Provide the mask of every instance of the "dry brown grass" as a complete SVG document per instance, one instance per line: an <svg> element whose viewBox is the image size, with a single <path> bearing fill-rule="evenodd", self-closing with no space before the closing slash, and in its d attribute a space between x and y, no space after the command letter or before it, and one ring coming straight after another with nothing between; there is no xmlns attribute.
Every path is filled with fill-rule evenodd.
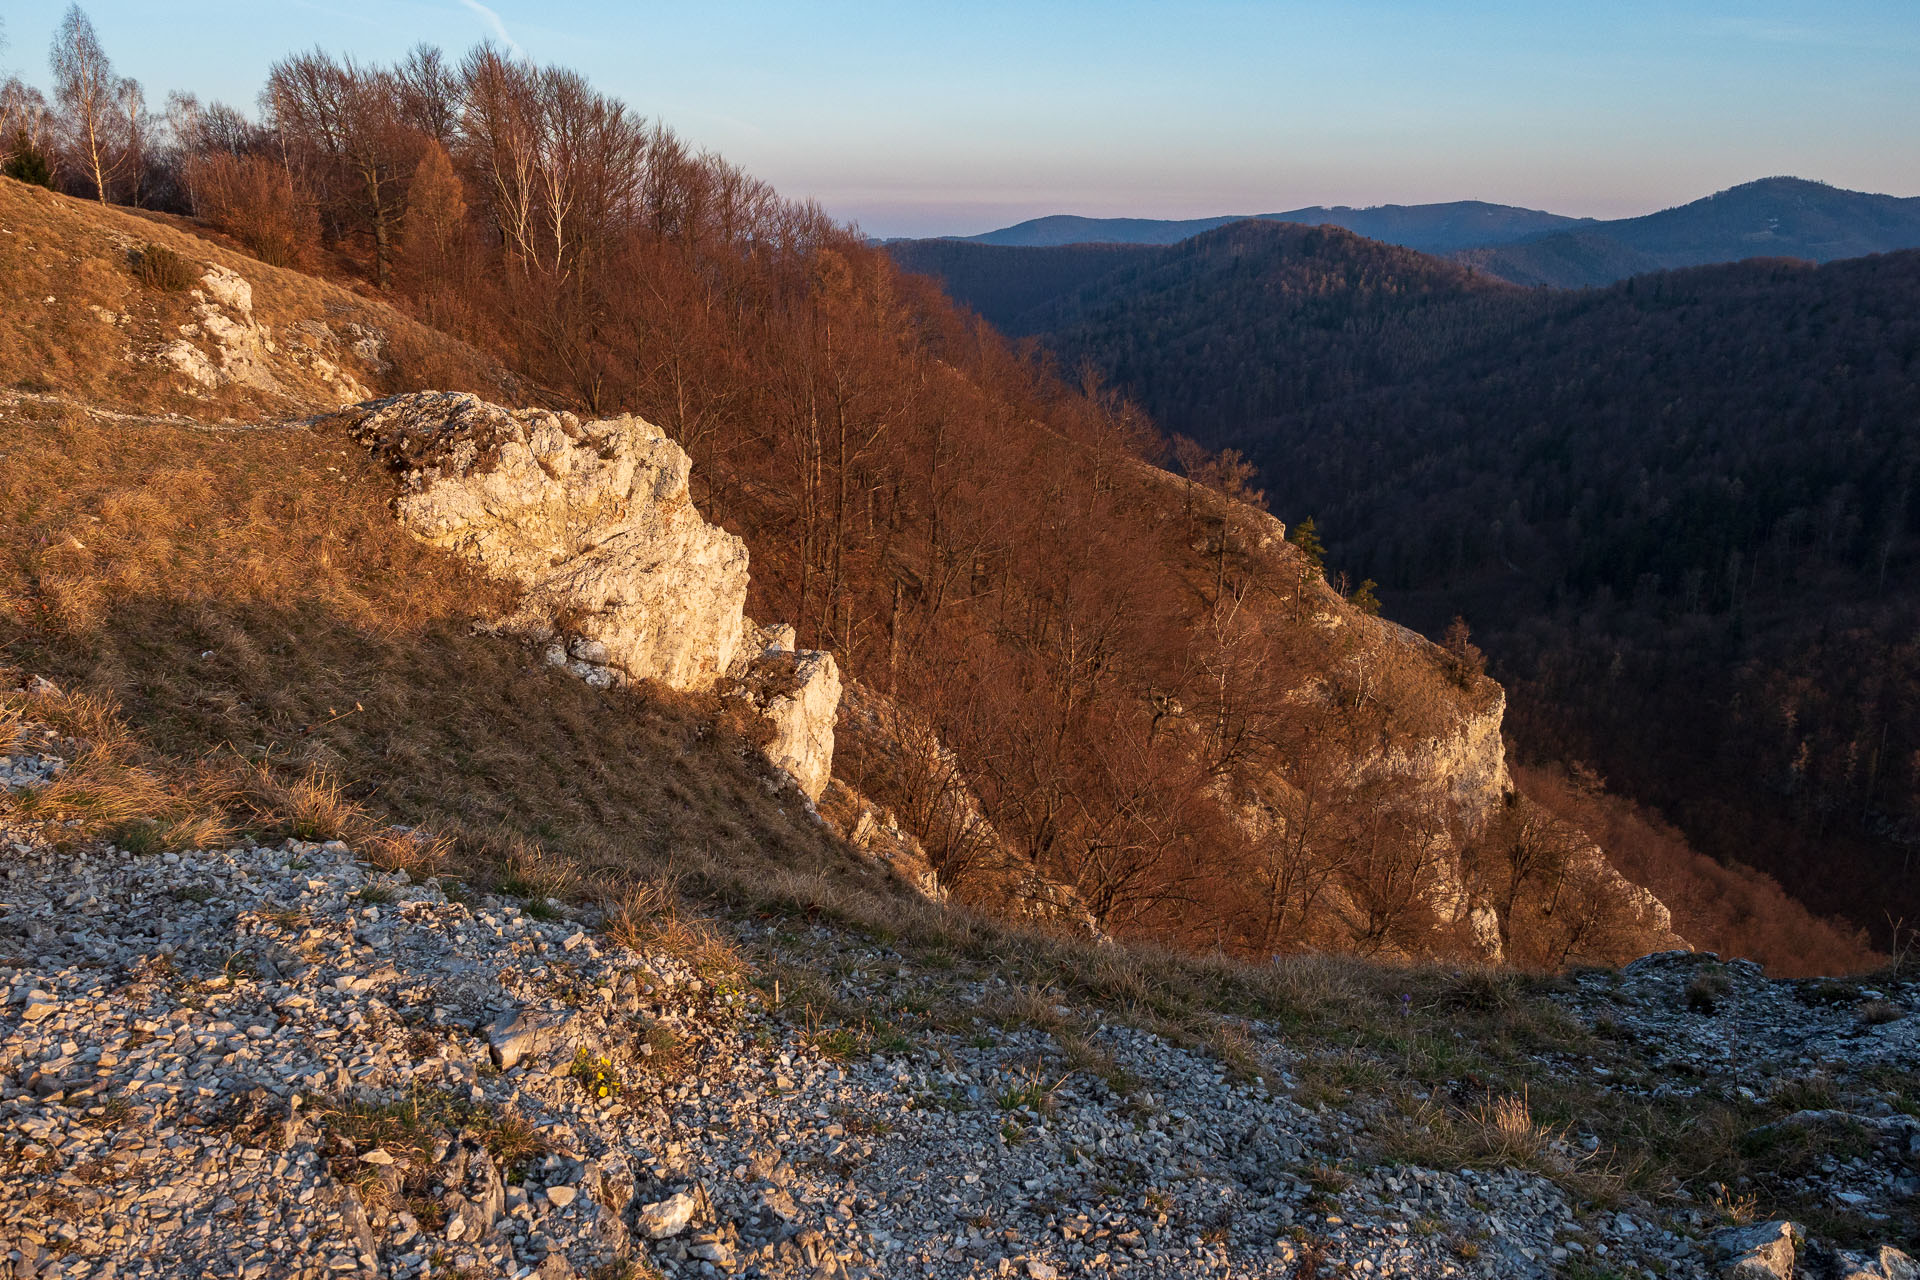
<svg viewBox="0 0 1920 1280"><path fill-rule="evenodd" d="M283 777L267 763L240 763L246 799L258 817L283 824L291 837L306 841L343 840L367 823L363 810L346 799L341 781L322 766L310 766L294 777Z"/></svg>
<svg viewBox="0 0 1920 1280"><path fill-rule="evenodd" d="M1488 1154L1504 1165L1530 1165L1536 1163L1547 1149L1552 1134L1534 1121L1527 1091L1495 1099L1490 1098L1475 1113L1480 1144Z"/></svg>
<svg viewBox="0 0 1920 1280"><path fill-rule="evenodd" d="M387 336L386 371L346 353L340 359L377 395L428 384L499 394L503 375L473 349L417 323L385 303L301 273L268 265L240 250L200 236L187 220L106 207L15 182L0 182L0 226L9 231L0 267L0 388L55 395L124 412L248 417L338 406L340 393L310 369L276 356L273 370L287 394L236 386L191 395L180 374L155 362L128 358L149 355L193 320L191 290L210 262L235 270L254 286L255 317L272 328L284 354L288 337L304 322L324 322L339 334L344 323L357 323ZM145 282L150 264L167 264Z"/></svg>
<svg viewBox="0 0 1920 1280"><path fill-rule="evenodd" d="M1555 1131L1535 1120L1528 1088L1523 1086L1518 1092L1501 1095L1488 1094L1472 1106L1454 1106L1428 1099L1411 1102L1399 1119L1392 1143L1395 1156L1429 1167L1519 1167L1562 1178L1576 1171L1557 1145ZM1590 1194L1596 1189L1591 1185L1581 1188Z"/></svg>
<svg viewBox="0 0 1920 1280"><path fill-rule="evenodd" d="M673 873L685 895L839 911L843 900L880 919L897 895L845 857L820 825L764 785L764 765L742 742L712 728L715 708L705 698L601 692L545 668L521 645L472 634L471 619L508 608L508 596L406 535L388 512L389 481L357 447L307 427L227 431L161 425L112 425L64 412L8 420L0 458L0 660L77 690L100 711L80 735L107 745L38 803L91 814L93 829L154 814L165 784L152 762L186 760L228 789L221 809L258 834L342 839L388 868L446 869L474 883L532 897L606 894ZM395 823L433 833L425 838L391 830Z"/></svg>
<svg viewBox="0 0 1920 1280"><path fill-rule="evenodd" d="M134 254L133 268L135 277L143 286L168 292L183 292L192 287L196 280L196 271L192 263L171 248L154 244L149 244Z"/></svg>
<svg viewBox="0 0 1920 1280"><path fill-rule="evenodd" d="M69 691L39 694L12 692L0 696L0 748L30 719L78 743L78 751L66 768L48 784L21 792L3 801L23 819L44 826L58 844L90 839L112 841L134 852L213 847L225 843L234 832L228 817L235 791L229 779L203 762L183 764L153 754L129 730L109 700ZM18 685L0 671L0 683Z"/></svg>

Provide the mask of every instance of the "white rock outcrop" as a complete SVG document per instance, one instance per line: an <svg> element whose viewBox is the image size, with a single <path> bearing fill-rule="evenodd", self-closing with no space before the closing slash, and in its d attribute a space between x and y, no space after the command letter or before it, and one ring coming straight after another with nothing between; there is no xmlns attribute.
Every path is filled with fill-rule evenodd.
<svg viewBox="0 0 1920 1280"><path fill-rule="evenodd" d="M757 627L742 614L749 582L747 549L742 539L702 519L689 496L690 459L678 444L645 420L631 416L584 422L569 412L507 409L466 393L420 392L358 406L344 417L349 432L400 476L403 488L394 508L415 535L522 589L520 603L499 626L544 644L546 660L602 688L646 680L680 691L712 691L747 699L772 729L764 753L812 799L820 797L830 777L841 682L831 653L795 650L792 626Z"/></svg>
<svg viewBox="0 0 1920 1280"><path fill-rule="evenodd" d="M368 399L371 393L349 367L356 363L364 373L386 373L390 367L384 356L382 334L352 322L344 327L351 342L345 342L325 322L310 319L297 322L277 341L272 327L256 316L252 283L219 263L209 263L191 291L193 320L177 327L176 335L150 354L152 358L181 374L193 395L235 386L290 400L345 405ZM94 308L104 323L121 324L126 318Z"/></svg>
<svg viewBox="0 0 1920 1280"><path fill-rule="evenodd" d="M740 538L704 521L687 495L691 461L679 446L646 421L633 417L583 423L571 413L505 409L469 394L422 392L371 403L349 422L351 433L403 476L396 511L408 529L432 544L457 552L491 575L519 585L525 593L512 623L524 630L557 634L576 660L609 668L622 680L651 680L677 690L706 690L728 671L741 640L748 575L747 549Z"/></svg>
<svg viewBox="0 0 1920 1280"><path fill-rule="evenodd" d="M789 774L811 800L819 800L829 781L834 748L834 728L842 693L842 682L833 654L822 651L802 651L794 649L794 630L789 624L760 628L749 626L757 652L745 653L735 665L738 673L734 692L747 698L773 731L763 750L769 760Z"/></svg>
<svg viewBox="0 0 1920 1280"><path fill-rule="evenodd" d="M214 388L234 384L283 395L281 382L274 376L272 356L277 352L269 329L254 318L251 284L236 273L218 264L210 264L193 291L195 320L179 328L180 336L160 351L160 358L201 387Z"/></svg>

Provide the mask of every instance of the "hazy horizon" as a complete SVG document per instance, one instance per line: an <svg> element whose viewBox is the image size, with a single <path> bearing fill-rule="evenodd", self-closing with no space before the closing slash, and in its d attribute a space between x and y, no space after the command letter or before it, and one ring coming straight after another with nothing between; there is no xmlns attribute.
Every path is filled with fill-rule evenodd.
<svg viewBox="0 0 1920 1280"><path fill-rule="evenodd" d="M1290 3L983 5L913 14L866 1L792 10L759 0L692 9L514 0L337 0L262 8L226 0L166 7L102 0L85 6L120 71L142 80L155 107L175 88L249 109L272 61L314 45L367 62L391 61L422 40L457 54L483 38L580 71L639 111L875 236L971 235L1040 216L1191 218L1326 205L1418 204L1471 199L1605 219L1652 212L1760 177L1791 175L1894 196L1920 194L1919 8L1892 0L1742 4L1624 0L1604 15L1541 11L1518 0L1357 0L1336 12ZM3 67L44 86L46 48L65 0L21 0L8 13Z"/></svg>

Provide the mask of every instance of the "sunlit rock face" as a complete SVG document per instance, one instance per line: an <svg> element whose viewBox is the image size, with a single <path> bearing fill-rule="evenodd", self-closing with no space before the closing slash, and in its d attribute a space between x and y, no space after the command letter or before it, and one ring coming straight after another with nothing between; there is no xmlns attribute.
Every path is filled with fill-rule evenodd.
<svg viewBox="0 0 1920 1280"><path fill-rule="evenodd" d="M689 498L690 458L677 444L645 420L631 416L584 422L567 412L507 409L464 393L421 392L359 406L345 415L348 431L401 478L395 512L415 536L460 555L523 593L514 613L498 625L544 644L547 661L603 688L647 680L682 692L714 689L748 700L770 727L764 753L812 799L819 799L830 777L841 682L831 653L795 650L792 626L756 626L742 614L749 584L747 548L740 538L704 520Z"/></svg>
<svg viewBox="0 0 1920 1280"><path fill-rule="evenodd" d="M677 690L706 690L728 671L741 640L748 575L748 554L741 539L703 520L688 496L689 457L652 424L633 416L584 423L568 412L505 409L468 394L423 392L375 402L358 413L350 431L400 474L404 488L395 508L406 527L428 542L458 552L493 576L513 582L526 593L514 621L529 630L550 630L576 660L609 668L623 680L651 680Z"/></svg>

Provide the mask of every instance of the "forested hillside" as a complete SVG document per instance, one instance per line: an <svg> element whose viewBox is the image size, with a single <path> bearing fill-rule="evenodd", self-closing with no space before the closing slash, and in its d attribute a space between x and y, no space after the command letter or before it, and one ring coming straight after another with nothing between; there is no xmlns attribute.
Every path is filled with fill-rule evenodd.
<svg viewBox="0 0 1920 1280"><path fill-rule="evenodd" d="M1309 948L1505 957L1529 965L1622 958L1671 942L1659 910L1572 835L1554 845L1550 876L1506 857L1531 808L1512 798L1498 733L1504 695L1466 660L1374 619L1325 585L1316 562L1219 467L1208 486L1155 469L1163 439L1136 408L1092 384L1070 385L845 229L632 113L573 74L479 48L456 64L427 48L386 69L304 52L269 69L261 122L219 105L181 104L168 148L117 154L111 177L65 152L50 178L71 196L5 183L0 214L21 250L2 284L29 298L44 350L90 350L91 381L54 366L6 370L51 413L169 412L275 420L368 398L377 366L380 389L496 383L519 404L644 415L692 455L693 502L748 544L751 617L794 622L800 647L830 652L849 683L848 714L912 719L934 734L927 751L863 747L850 730L837 775L885 804L920 842L940 890L968 903L981 865L1009 859L1067 889L1107 934L1253 956ZM370 726L392 709L255 721L283 692L301 699L312 676L283 664L303 647L283 614L247 615L229 646L270 657L231 676L156 656L210 652L197 620L240 585L195 576L184 600L150 601L136 653L108 613L72 603L120 572L90 516L146 547L147 471L91 475L45 496L49 460L8 479L33 497L5 508L19 527L0 644L21 664L125 703L147 724L198 726L200 750L243 739L385 774ZM353 314L352 293L377 295L446 335L438 364L402 363L404 318L371 308L347 338L358 383L294 380L295 336ZM580 829L515 805L518 839L572 840ZM185 215L100 208L145 193ZM1859 963L1860 950L1836 935L1831 967ZM476 350L509 367L498 381L476 366ZM110 595L159 580L143 565Z"/></svg>
<svg viewBox="0 0 1920 1280"><path fill-rule="evenodd" d="M1521 290L1342 233L1241 223L1189 241L1060 302L1049 339L1064 361L1090 360L1173 431L1248 454L1279 513L1315 518L1337 570L1378 580L1388 611L1437 632L1462 611L1515 694L1515 732L1527 750L1590 763L1617 789L1660 809L1700 848L1772 871L1819 909L1843 911L1887 937L1891 918L1920 918L1913 854L1920 841L1920 650L1914 643L1915 422L1920 421L1920 253L1827 264L1761 261L1656 275L1577 295Z"/></svg>
<svg viewBox="0 0 1920 1280"><path fill-rule="evenodd" d="M93 381L21 368L17 388L95 409L272 414L366 398L367 387L498 386L517 403L644 415L690 453L697 506L744 539L751 554L750 614L795 623L800 646L832 653L859 708L883 699L929 727L934 750L842 752L847 780L900 815L958 901L988 852L1065 886L1107 932L1253 956L1304 948L1484 955L1546 967L1673 944L1661 905L1618 876L1577 827L1512 794L1499 736L1504 699L1463 637L1444 650L1374 618L1364 592L1346 601L1323 580L1316 542L1266 517L1239 461L1182 443L1183 481L1151 466L1168 448L1155 424L1094 377L1069 383L813 207L793 202L562 69L536 66L484 45L457 62L422 47L394 67L365 67L309 51L270 68L258 121L224 106L176 98L163 142L101 122L102 164L75 150L71 125L15 134L6 211L20 248L12 292L38 298L32 326L46 350L97 349ZM1508 287L1343 233L1271 224L1195 242L1228 276L1288 292L1261 264L1271 236L1319 264L1298 300L1338 327L1343 298L1395 291L1424 307L1507 297ZM21 563L9 649L168 723L194 719L211 694L105 657L120 643L48 596L48 573L31 552ZM1822 926L1731 931L1737 904L1692 926L1707 946L1724 938L1796 973L1864 963L1859 943ZM302 283L318 275L382 298L433 330L415 339L398 316L345 325L353 306ZM22 513L21 546L57 545L87 513L54 506ZM214 700L244 715L268 701L266 688L223 688ZM30 188L51 183L80 198L148 206L138 219ZM298 753L351 746L329 714ZM17 118L61 121L15 84L6 95ZM286 725L224 726L205 746L255 733L277 742ZM271 622L248 646L278 654L294 642Z"/></svg>
<svg viewBox="0 0 1920 1280"><path fill-rule="evenodd" d="M1023 336L1047 325L1061 298L1070 298L1116 271L1160 259L1160 250L1153 246L1095 243L1043 249L952 240L932 239L897 242L886 247L890 257L905 271L937 278L945 290L1009 336Z"/></svg>

